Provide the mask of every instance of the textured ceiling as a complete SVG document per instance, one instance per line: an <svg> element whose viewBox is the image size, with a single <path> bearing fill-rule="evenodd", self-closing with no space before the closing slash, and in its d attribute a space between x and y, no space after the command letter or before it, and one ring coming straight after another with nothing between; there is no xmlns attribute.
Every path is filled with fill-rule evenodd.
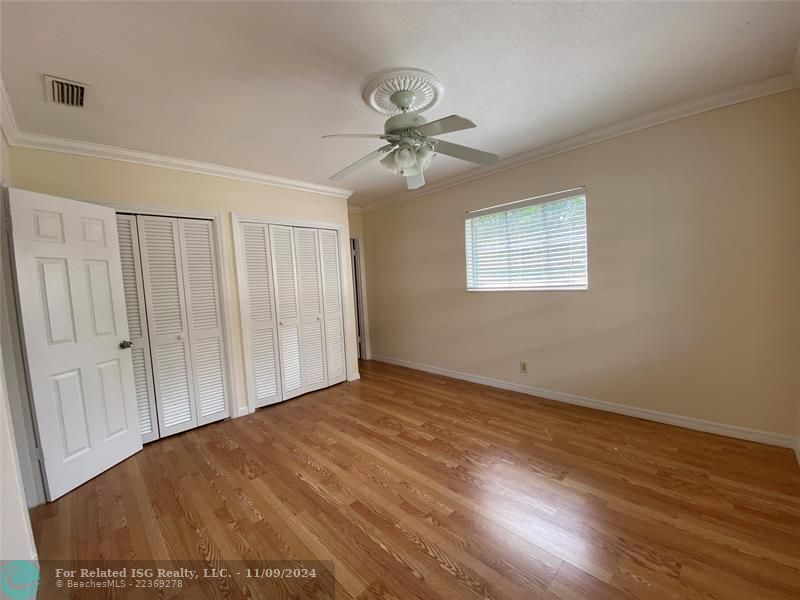
<svg viewBox="0 0 800 600"><path fill-rule="evenodd" d="M779 2L551 3L401 2L397 3L67 2L3 2L2 69L18 125L22 131L147 151L324 184L328 176L376 147L370 140L320 140L326 132L382 132L383 118L362 104L361 89L374 73L395 67L418 67L435 73L445 84L444 100L425 116L431 119L456 112L477 122L478 128L445 137L506 157L651 111L790 71L800 33L800 4ZM364 204L403 192L403 182L376 163L338 184L356 191L350 203ZM88 106L80 111L44 102L42 75L48 73L91 84ZM430 183L475 167L454 159L438 156L426 177Z"/></svg>

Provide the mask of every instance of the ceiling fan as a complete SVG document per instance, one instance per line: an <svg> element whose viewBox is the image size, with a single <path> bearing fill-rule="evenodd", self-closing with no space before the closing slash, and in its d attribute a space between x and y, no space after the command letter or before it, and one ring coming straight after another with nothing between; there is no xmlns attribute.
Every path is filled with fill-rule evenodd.
<svg viewBox="0 0 800 600"><path fill-rule="evenodd" d="M418 70L390 71L369 83L364 90L364 100L378 113L394 115L385 122L383 134L333 134L322 138L372 138L385 140L386 144L338 172L330 177L330 181L339 181L369 163L380 158L381 164L394 173L405 177L408 189L417 189L425 184L423 172L428 168L436 154L443 154L483 166L491 166L500 159L497 155L438 139L439 135L476 127L472 121L457 115L452 115L429 122L419 114L436 104L441 97L443 89L441 84L432 74Z"/></svg>

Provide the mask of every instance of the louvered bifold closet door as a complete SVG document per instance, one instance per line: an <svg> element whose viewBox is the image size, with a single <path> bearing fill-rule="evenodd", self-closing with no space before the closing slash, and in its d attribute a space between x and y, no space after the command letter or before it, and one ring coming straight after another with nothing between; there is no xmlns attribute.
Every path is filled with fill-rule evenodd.
<svg viewBox="0 0 800 600"><path fill-rule="evenodd" d="M216 261L214 232L211 221L196 219L178 219L188 327L195 402L198 424L203 425L229 416L225 361L224 335L218 279L218 266Z"/></svg>
<svg viewBox="0 0 800 600"><path fill-rule="evenodd" d="M138 215L137 220L141 249L145 297L147 310L159 427L161 438L197 426L198 421L195 409L193 381L188 336L188 327L184 284L181 269L180 237L177 219Z"/></svg>
<svg viewBox="0 0 800 600"><path fill-rule="evenodd" d="M293 228L285 226L269 225L269 231L274 279L276 311L278 319L278 334L282 390L282 398L287 399L303 393L303 382L301 372L300 340L300 324L293 238Z"/></svg>
<svg viewBox="0 0 800 600"><path fill-rule="evenodd" d="M146 443L159 438L155 401L155 395L145 305L136 217L132 215L117 214L118 239L121 261L123 283L130 340L133 344L131 349L139 425L143 442Z"/></svg>
<svg viewBox="0 0 800 600"><path fill-rule="evenodd" d="M280 379L278 372L278 337L276 313L273 298L272 282L273 282L269 236L269 229L266 224L250 223L241 223L240 228L240 236L244 258L245 277L243 278L242 309L243 335L249 351L249 364L246 369L246 373L249 397L255 399L255 407L262 407L281 400Z"/></svg>
<svg viewBox="0 0 800 600"><path fill-rule="evenodd" d="M343 315L341 294L342 290L338 240L338 233L334 230L319 229L319 240L322 274L324 306L323 314L325 330L328 386L344 381L346 376Z"/></svg>
<svg viewBox="0 0 800 600"><path fill-rule="evenodd" d="M323 324L323 304L318 230L299 227L294 229L294 241L299 295L301 339L300 344L301 368L303 384L303 392L308 392L327 386L327 367L325 353L325 334Z"/></svg>

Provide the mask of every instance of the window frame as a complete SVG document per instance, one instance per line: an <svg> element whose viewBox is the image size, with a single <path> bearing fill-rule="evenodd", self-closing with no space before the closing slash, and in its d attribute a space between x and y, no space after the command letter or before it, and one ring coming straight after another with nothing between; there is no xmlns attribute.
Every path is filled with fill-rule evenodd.
<svg viewBox="0 0 800 600"><path fill-rule="evenodd" d="M539 292L584 292L590 290L589 279L589 200L586 186L579 186L565 190L531 197L469 211L464 214L464 221L462 245L464 249L464 282L465 290L469 293L480 293ZM586 284L580 287L572 286L505 287L499 288L469 288L468 265L469 255L467 250L466 229L466 221L473 218L489 214L500 213L577 196L583 196L584 200L586 225ZM475 240L473 235L473 245Z"/></svg>

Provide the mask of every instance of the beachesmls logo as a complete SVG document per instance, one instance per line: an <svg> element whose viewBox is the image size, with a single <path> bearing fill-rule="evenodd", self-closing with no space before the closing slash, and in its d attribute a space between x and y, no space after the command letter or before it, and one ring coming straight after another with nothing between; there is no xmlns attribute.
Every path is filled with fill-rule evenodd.
<svg viewBox="0 0 800 600"><path fill-rule="evenodd" d="M40 575L39 568L36 562L27 560L13 560L0 562L0 588L3 592L0 596L4 599L13 600L28 600L35 597L39 585Z"/></svg>

